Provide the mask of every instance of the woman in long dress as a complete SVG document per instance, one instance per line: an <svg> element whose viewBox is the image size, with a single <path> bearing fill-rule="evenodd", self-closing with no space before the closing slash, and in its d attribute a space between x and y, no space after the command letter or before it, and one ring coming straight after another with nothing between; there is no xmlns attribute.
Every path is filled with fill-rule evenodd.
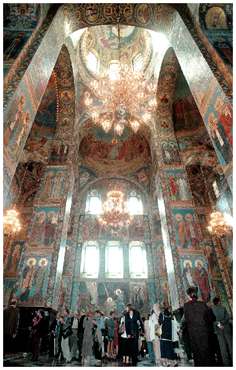
<svg viewBox="0 0 236 370"><path fill-rule="evenodd" d="M86 360L90 361L90 360L93 355L93 333L94 323L92 319L92 314L90 313L88 313L83 323L84 333L83 337L82 350L82 363L84 367L84 365Z"/></svg>
<svg viewBox="0 0 236 370"><path fill-rule="evenodd" d="M166 307L163 312L160 313L159 318L159 324L162 325L162 333L161 337L160 344L162 363L163 366L172 366L176 365L177 361L177 356L175 352L174 353L174 348L172 340L172 316L170 311L168 307Z"/></svg>
<svg viewBox="0 0 236 370"><path fill-rule="evenodd" d="M157 303L153 305L153 308L151 314L149 318L149 326L150 340L152 341L154 354L155 356L155 363L158 367L160 364L160 356L161 358L160 351L160 339L157 334L157 328L159 327L159 323L158 321L160 313L160 307Z"/></svg>

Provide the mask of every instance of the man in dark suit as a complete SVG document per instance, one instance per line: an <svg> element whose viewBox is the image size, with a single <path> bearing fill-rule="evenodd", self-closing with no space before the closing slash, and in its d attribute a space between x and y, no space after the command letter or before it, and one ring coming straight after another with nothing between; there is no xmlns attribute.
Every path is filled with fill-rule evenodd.
<svg viewBox="0 0 236 370"><path fill-rule="evenodd" d="M138 354L138 342L140 331L144 332L144 327L139 312L133 308L131 304L128 304L126 308L125 321L125 327L129 342L130 353L130 357L132 357L132 363L135 367L136 366L138 359L137 360Z"/></svg>
<svg viewBox="0 0 236 370"><path fill-rule="evenodd" d="M184 318L186 326L193 355L194 362L194 366L214 366L215 362L214 357L214 351L212 347L213 329L213 322L215 321L215 317L211 309L207 306L205 302L198 301L197 291L197 287L188 287L187 293L190 299L187 303L184 304Z"/></svg>

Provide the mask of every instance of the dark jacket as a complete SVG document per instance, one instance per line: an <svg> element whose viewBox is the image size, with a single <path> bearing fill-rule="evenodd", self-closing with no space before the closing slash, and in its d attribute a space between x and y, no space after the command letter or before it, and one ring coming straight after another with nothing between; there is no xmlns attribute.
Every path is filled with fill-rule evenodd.
<svg viewBox="0 0 236 370"><path fill-rule="evenodd" d="M14 336L13 335L17 332L19 321L19 309L12 306L7 307L9 308L4 309L4 335Z"/></svg>
<svg viewBox="0 0 236 370"><path fill-rule="evenodd" d="M187 328L195 366L214 366L214 356L212 342L213 344L213 322L215 321L215 317L212 311L204 302L196 301L190 301L184 304L184 317Z"/></svg>
<svg viewBox="0 0 236 370"><path fill-rule="evenodd" d="M138 311L134 310L133 313L133 317L131 318L128 312L125 315L125 326L127 335L131 335L133 337L138 337L140 329L143 331L144 331L144 327L140 315Z"/></svg>

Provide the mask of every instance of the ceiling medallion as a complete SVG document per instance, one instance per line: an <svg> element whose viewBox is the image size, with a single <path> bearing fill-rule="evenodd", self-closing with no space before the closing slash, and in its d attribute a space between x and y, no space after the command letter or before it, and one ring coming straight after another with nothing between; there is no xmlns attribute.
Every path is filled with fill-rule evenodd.
<svg viewBox="0 0 236 370"><path fill-rule="evenodd" d="M85 91L84 96L84 103L91 118L96 125L100 125L107 134L112 128L115 135L122 136L125 127L130 127L135 134L139 129L141 124L147 123L152 119L152 115L156 112L157 103L156 98L156 85L152 79L147 80L142 72L136 71L120 60L120 54L118 46L119 60L115 63L110 64L110 68L106 75L92 81L89 86L89 91ZM119 24L118 26L119 41L120 37Z"/></svg>
<svg viewBox="0 0 236 370"><path fill-rule="evenodd" d="M115 231L121 228L128 227L132 221L132 217L129 213L127 209L127 204L124 200L124 193L119 190L112 190L107 193L107 197L106 201L102 204L103 212L99 218L99 221L102 226L110 228Z"/></svg>

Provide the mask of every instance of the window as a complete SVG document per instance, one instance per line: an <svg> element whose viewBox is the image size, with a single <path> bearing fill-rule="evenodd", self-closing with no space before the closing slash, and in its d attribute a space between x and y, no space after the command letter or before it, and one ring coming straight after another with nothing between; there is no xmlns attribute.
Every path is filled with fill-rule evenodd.
<svg viewBox="0 0 236 370"><path fill-rule="evenodd" d="M147 278L147 262L145 245L141 242L137 241L134 241L130 243L129 248L129 259L130 277L133 278Z"/></svg>
<svg viewBox="0 0 236 370"><path fill-rule="evenodd" d="M115 241L109 241L107 244L105 257L106 265L105 267L106 277L113 278L123 278L123 248L121 247L119 242Z"/></svg>
<svg viewBox="0 0 236 370"><path fill-rule="evenodd" d="M85 212L91 214L98 215L102 213L102 203L101 198L97 191L96 190L92 190L88 195L86 202L86 207Z"/></svg>
<svg viewBox="0 0 236 370"><path fill-rule="evenodd" d="M138 54L134 57L132 62L133 66L133 71L136 72L140 72L142 70L143 64L143 57L141 53Z"/></svg>
<svg viewBox="0 0 236 370"><path fill-rule="evenodd" d="M108 77L109 75L110 80L118 80L120 75L119 73L120 67L120 63L117 61L112 61L109 66Z"/></svg>
<svg viewBox="0 0 236 370"><path fill-rule="evenodd" d="M91 72L96 73L98 73L99 69L99 63L98 59L94 53L90 52L87 55L87 66Z"/></svg>
<svg viewBox="0 0 236 370"><path fill-rule="evenodd" d="M143 213L143 205L142 201L138 195L137 196L136 192L131 192L130 196L129 196L127 204L128 210L131 216L132 215L142 215Z"/></svg>
<svg viewBox="0 0 236 370"><path fill-rule="evenodd" d="M99 267L99 251L98 244L95 242L91 241L85 243L82 250L81 267L81 273L84 277L91 278L96 278L98 277Z"/></svg>

